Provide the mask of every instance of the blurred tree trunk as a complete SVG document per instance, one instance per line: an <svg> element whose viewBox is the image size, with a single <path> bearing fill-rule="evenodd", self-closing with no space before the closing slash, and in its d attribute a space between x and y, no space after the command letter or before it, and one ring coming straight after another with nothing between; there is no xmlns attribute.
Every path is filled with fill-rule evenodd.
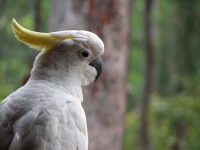
<svg viewBox="0 0 200 150"><path fill-rule="evenodd" d="M37 31L41 31L42 25L42 0L36 0L34 1L35 3L34 15L35 29L33 30Z"/></svg>
<svg viewBox="0 0 200 150"><path fill-rule="evenodd" d="M159 76L159 83L158 92L163 96L172 96L178 93L183 92L187 90L187 92L195 93L197 90L196 85L199 85L199 69L200 63L199 59L200 55L200 51L198 50L200 46L199 37L200 39L200 32L199 28L200 24L200 15L198 6L200 1L198 0L192 0L188 1L186 0L182 1L177 0L167 2L172 6L168 12L163 11L160 17L165 18L161 23L165 25L160 26L160 33L161 37L160 39L161 43L160 52L161 57L159 61L159 64L161 72ZM171 20L170 22L166 22L166 20ZM175 17L171 18L172 14Z"/></svg>
<svg viewBox="0 0 200 150"><path fill-rule="evenodd" d="M152 39L153 39L152 32L152 17L151 19L152 12L152 8L153 0L146 0L145 5L145 17L144 15L145 23L144 43L145 59L145 63L144 82L144 86L140 103L140 117L139 136L139 149L142 150L147 150L151 149L150 141L148 135L148 121L149 105L151 96L153 89L154 83L153 85L154 79L154 73L155 57L153 44Z"/></svg>
<svg viewBox="0 0 200 150"><path fill-rule="evenodd" d="M171 150L186 150L187 148L187 123L183 120L182 120L173 128L175 128L174 132L176 136L176 140L175 141L172 145Z"/></svg>
<svg viewBox="0 0 200 150"><path fill-rule="evenodd" d="M2 13L3 14L5 10L5 6L6 0L0 0L0 17L2 17Z"/></svg>
<svg viewBox="0 0 200 150"><path fill-rule="evenodd" d="M59 30L82 29L94 32L102 38L105 44L105 53L103 57L104 63L104 69L102 75L98 81L83 90L84 94L84 107L87 117L89 137L89 150L120 150L123 134L123 127L126 98L126 84L127 62L129 27L129 18L128 16L129 0L103 0L99 1L95 0L57 0L59 1L51 0L50 25L50 29L53 31Z"/></svg>
<svg viewBox="0 0 200 150"><path fill-rule="evenodd" d="M200 35L199 24L200 26L200 13L198 12L199 8L196 6L199 6L199 1L197 0L185 1L181 2L177 0L175 1L174 2L175 6L176 22L175 26L176 30L175 34L176 40L176 44L174 50L175 51L174 62L175 74L180 78L174 83L175 89L175 93L179 93L185 91L192 94L197 92L198 93L200 92L199 91L196 85L200 84L199 79L199 74L197 78L197 76L200 63L199 59L200 55L199 49L200 45L199 41ZM175 150L183 150L187 149L188 139L189 138L188 133L188 123L189 122L185 121L185 118L181 118L183 119L179 121L174 128L174 133L176 133L176 139L173 145L172 149Z"/></svg>
<svg viewBox="0 0 200 150"><path fill-rule="evenodd" d="M200 44L199 40L200 34L199 25L200 27L200 14L198 10L199 2L198 0L194 0L179 2L181 1L175 0L177 1L174 1L175 6L176 22L176 26L175 24L176 30L175 34L176 40L174 61L175 71L174 71L178 77L179 75L179 80L174 84L175 86L175 91L176 93L186 91L184 90L192 91L196 91L195 83L197 85L198 85L199 77L198 75L198 80L196 77L198 73L200 62L199 60L200 54L199 48ZM189 87L195 87L193 88L189 89L191 88Z"/></svg>
<svg viewBox="0 0 200 150"><path fill-rule="evenodd" d="M34 2L33 0L34 10L34 31L41 31L42 27L43 18L42 17L42 0L35 0ZM28 81L30 77L30 72L32 68L33 63L38 52L36 51L31 51L27 61L28 61L29 72L25 75L24 76L22 80L22 85L26 84L27 80Z"/></svg>

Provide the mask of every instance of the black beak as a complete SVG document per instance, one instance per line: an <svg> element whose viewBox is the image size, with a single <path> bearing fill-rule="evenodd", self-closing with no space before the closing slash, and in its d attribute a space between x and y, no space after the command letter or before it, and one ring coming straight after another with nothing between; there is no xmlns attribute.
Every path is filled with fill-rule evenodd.
<svg viewBox="0 0 200 150"><path fill-rule="evenodd" d="M102 58L98 58L96 59L91 62L90 63L89 65L94 67L95 69L96 67L97 73L95 80L95 81L99 78L102 71L103 65L103 63Z"/></svg>

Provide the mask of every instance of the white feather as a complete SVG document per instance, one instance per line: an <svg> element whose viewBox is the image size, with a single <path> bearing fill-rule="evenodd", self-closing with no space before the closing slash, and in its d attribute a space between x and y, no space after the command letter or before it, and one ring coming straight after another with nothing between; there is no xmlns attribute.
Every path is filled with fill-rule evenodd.
<svg viewBox="0 0 200 150"><path fill-rule="evenodd" d="M81 86L86 85L94 81L97 72L95 68L89 65L91 61L96 59L102 55L104 51L104 46L102 40L96 35L87 31L70 30L70 31L51 32L50 34L55 37L67 37L59 45L48 51L43 51L37 56L31 73L31 77L27 84L6 98L0 105L0 150L16 150L14 149L26 150L88 150L88 140L86 118L85 113L81 105L83 98ZM87 59L82 59L79 54L82 49L87 49L92 55Z"/></svg>

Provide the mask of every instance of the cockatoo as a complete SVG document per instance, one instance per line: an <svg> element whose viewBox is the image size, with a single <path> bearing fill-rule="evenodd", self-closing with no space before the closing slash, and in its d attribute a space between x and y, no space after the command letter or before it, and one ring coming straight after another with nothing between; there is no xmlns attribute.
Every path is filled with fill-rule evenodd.
<svg viewBox="0 0 200 150"><path fill-rule="evenodd" d="M0 150L88 150L88 136L85 112L81 104L83 98L81 86L85 86L94 81L99 77L102 70L102 61L101 56L104 52L104 45L101 39L95 34L87 31L79 30L69 30L56 32L44 33L36 32L26 29L20 25L13 18L12 27L17 39L33 48L41 50L41 51L36 58L31 72L31 76L27 83L2 101L0 105Z"/></svg>

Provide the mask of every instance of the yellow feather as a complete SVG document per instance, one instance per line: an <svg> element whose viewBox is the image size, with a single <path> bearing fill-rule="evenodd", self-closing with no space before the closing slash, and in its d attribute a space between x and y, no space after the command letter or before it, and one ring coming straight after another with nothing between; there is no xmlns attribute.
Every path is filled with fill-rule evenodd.
<svg viewBox="0 0 200 150"><path fill-rule="evenodd" d="M52 36L48 33L42 33L33 31L26 29L17 23L15 19L13 18L12 24L13 32L14 32L17 39L26 44L32 48L37 49L42 49L46 50L50 49L56 45L59 42L65 38L57 38Z"/></svg>

